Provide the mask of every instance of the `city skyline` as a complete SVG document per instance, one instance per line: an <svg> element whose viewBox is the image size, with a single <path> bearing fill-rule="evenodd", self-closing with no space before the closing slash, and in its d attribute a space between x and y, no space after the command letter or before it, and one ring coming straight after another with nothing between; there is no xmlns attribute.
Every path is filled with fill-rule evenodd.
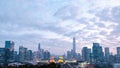
<svg viewBox="0 0 120 68"><path fill-rule="evenodd" d="M102 54L106 55L106 52L112 55L115 55L120 53L120 47L116 47L115 52L116 50L116 53L112 52L110 48L111 47L103 47L99 44L101 43L95 42L93 42L91 46L93 47L90 48L86 46L83 46L81 50L80 48L80 52L77 52L76 45L76 39L77 38L73 37L72 48L71 48L68 50L67 50L64 52L60 54L56 54L56 53L50 51L52 55L65 55L66 54L67 56L67 51L70 51L72 55L73 58L75 58L76 54L81 54L81 56L84 48L88 48L89 53L90 52L94 52L92 50L94 45L96 45L102 47L97 49L102 49L100 50L105 53ZM29 49L29 48L22 45L18 47L18 49L15 48L15 42L10 40L6 40L5 42L4 40L4 47L0 47L1 48L8 48L6 47L10 48L11 51L15 51L14 50L18 52L19 52L19 48L22 47L26 48L27 49L32 50L33 52L42 51L40 50L49 51L48 49L44 48L42 48L40 43L37 44L37 48L35 50L31 49ZM6 44L7 41L7 46ZM11 47L10 45L11 43ZM118 51L118 49L119 49L119 50ZM56 51L55 50L55 52L56 52Z"/></svg>
<svg viewBox="0 0 120 68"><path fill-rule="evenodd" d="M17 68L18 67L20 67L22 63L24 67L24 63L25 65L29 65L29 63L31 63L30 65L40 65L40 67L43 65L54 64L52 63L57 64L61 64L60 67L56 67L59 68L63 68L76 67L74 68L79 67L88 68L88 67L92 68L96 67L94 68L111 68L109 67L114 68L112 67L117 68L114 66L117 66L119 68L118 66L120 65L115 65L120 63L120 47L118 47L116 48L117 54L114 55L110 53L109 48L109 47L104 48L98 43L93 43L92 49L91 49L87 47L83 47L82 50L82 54L78 53L76 53L75 36L73 39L73 48L69 51L67 51L67 53L63 55L53 55L47 50L45 50L40 47L40 43L39 42L37 51L34 51L30 50L27 48L23 46L20 46L19 48L19 52L18 52L14 50L14 46L15 42L13 41L5 41L5 47L1 48L0 49L0 62L3 67L4 68L4 66L9 66L13 65L14 66L18 64ZM49 68L51 66L47 67ZM83 65L80 64L85 64ZM53 68L52 66L51 68ZM106 51L103 51L104 50ZM109 60L110 59L112 60Z"/></svg>
<svg viewBox="0 0 120 68"><path fill-rule="evenodd" d="M62 54L67 51L71 49L72 49L73 37L77 38L76 39L76 48L77 52L81 52L82 48L86 46L87 47L92 48L92 43L94 42L98 42L103 47L110 47L110 51L111 51L116 54L116 47L120 46L120 19L120 0L71 0L33 0L35 1L29 0L2 0L0 2L0 47L4 47L4 41L9 40L14 41L15 43L15 49L18 50L19 46L23 46L35 51L38 47L38 43L40 43L41 47L55 54Z"/></svg>

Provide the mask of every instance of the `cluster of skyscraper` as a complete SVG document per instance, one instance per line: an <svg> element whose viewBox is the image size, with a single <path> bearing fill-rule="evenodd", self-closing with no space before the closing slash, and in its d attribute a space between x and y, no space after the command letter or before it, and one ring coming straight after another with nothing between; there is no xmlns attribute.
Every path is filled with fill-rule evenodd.
<svg viewBox="0 0 120 68"><path fill-rule="evenodd" d="M5 41L5 47L4 48L0 48L0 63L2 63L6 65L9 63L14 62L22 62L35 61L44 60L48 60L50 57L50 53L47 49L45 52L45 50L40 48L40 43L38 46L38 50L33 52L32 50L28 50L26 47L20 46L19 49L19 53L16 52L18 51L14 51L14 45L15 45L13 41Z"/></svg>
<svg viewBox="0 0 120 68"><path fill-rule="evenodd" d="M14 42L12 41L6 41L5 44L5 48L0 48L0 62L4 62L2 63L7 64L9 62L13 62L14 60L13 61L14 57Z"/></svg>
<svg viewBox="0 0 120 68"><path fill-rule="evenodd" d="M73 38L73 49L71 51L67 51L67 57L66 58L70 60L72 59L76 59L82 61L84 61L92 63L105 63L103 62L108 63L120 63L120 47L117 47L116 51L117 49L117 54L115 55L114 56L111 52L110 54L109 47L105 47L104 49L104 53L103 50L102 45L101 47L99 43L93 43L92 49L87 47L83 47L82 50L81 54L82 52L81 56L80 53L76 53L76 49L75 38Z"/></svg>
<svg viewBox="0 0 120 68"><path fill-rule="evenodd" d="M74 59L80 60L80 56L81 57L79 52L77 55L76 50L76 40L74 36L73 41L73 49L71 51L67 51L67 58L65 58L71 60Z"/></svg>
<svg viewBox="0 0 120 68"><path fill-rule="evenodd" d="M111 54L108 47L104 48L104 53L103 50L102 45L101 47L99 43L93 43L93 45L92 49L87 47L83 47L82 49L82 53L81 51L82 54L78 53L76 53L76 41L74 37L73 39L73 47L71 51L67 51L67 55L63 57L65 58L64 59L70 60L75 59L80 61L84 61L92 63L99 63L103 62L110 63L120 63L120 47L117 47L117 53L116 55L112 55L112 52ZM11 62L23 62L34 61L45 60L49 60L51 55L50 56L50 52L47 50L45 50L40 47L40 42L38 45L38 50L33 52L32 50L28 50L26 47L20 46L19 49L19 53L16 51L14 51L14 47L15 43L12 41L5 41L5 46L4 48L0 48L0 63L2 63L6 65Z"/></svg>

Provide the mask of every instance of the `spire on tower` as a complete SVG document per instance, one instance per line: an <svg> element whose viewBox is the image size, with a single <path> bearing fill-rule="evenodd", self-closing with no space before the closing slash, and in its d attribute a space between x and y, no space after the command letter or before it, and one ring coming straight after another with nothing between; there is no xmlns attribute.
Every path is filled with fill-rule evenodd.
<svg viewBox="0 0 120 68"><path fill-rule="evenodd" d="M41 50L40 43L38 45L38 50Z"/></svg>

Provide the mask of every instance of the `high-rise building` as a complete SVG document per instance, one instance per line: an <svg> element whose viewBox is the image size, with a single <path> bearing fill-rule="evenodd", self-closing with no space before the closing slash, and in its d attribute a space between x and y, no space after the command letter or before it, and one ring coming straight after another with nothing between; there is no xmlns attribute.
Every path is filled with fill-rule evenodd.
<svg viewBox="0 0 120 68"><path fill-rule="evenodd" d="M117 55L120 55L120 47L117 47Z"/></svg>
<svg viewBox="0 0 120 68"><path fill-rule="evenodd" d="M49 60L50 58L50 52L48 52L47 49L44 53L44 60Z"/></svg>
<svg viewBox="0 0 120 68"><path fill-rule="evenodd" d="M38 45L38 49L40 52L41 49L40 42Z"/></svg>
<svg viewBox="0 0 120 68"><path fill-rule="evenodd" d="M19 61L19 57L17 51L14 51L14 61L17 62Z"/></svg>
<svg viewBox="0 0 120 68"><path fill-rule="evenodd" d="M92 61L91 52L91 48L88 48L88 62L91 62Z"/></svg>
<svg viewBox="0 0 120 68"><path fill-rule="evenodd" d="M32 54L32 50L27 50L27 56L26 54L27 58L27 61L32 61L33 55Z"/></svg>
<svg viewBox="0 0 120 68"><path fill-rule="evenodd" d="M72 55L71 51L67 51L67 59L72 59Z"/></svg>
<svg viewBox="0 0 120 68"><path fill-rule="evenodd" d="M76 58L79 62L81 60L81 56L80 53L77 53L77 56Z"/></svg>
<svg viewBox="0 0 120 68"><path fill-rule="evenodd" d="M19 48L19 60L20 62L24 61L24 48L25 47L21 46Z"/></svg>
<svg viewBox="0 0 120 68"><path fill-rule="evenodd" d="M44 51L45 50L41 49L41 46L39 42L38 47L38 59L41 59L39 60L43 59L43 55Z"/></svg>
<svg viewBox="0 0 120 68"><path fill-rule="evenodd" d="M13 62L14 62L14 42L12 41L5 41L5 61L6 63Z"/></svg>
<svg viewBox="0 0 120 68"><path fill-rule="evenodd" d="M22 62L26 61L27 59L27 48L26 48L22 46L20 46L19 49L19 61Z"/></svg>
<svg viewBox="0 0 120 68"><path fill-rule="evenodd" d="M82 57L83 61L87 61L90 62L90 57L91 49L87 48L88 47L83 47L82 52Z"/></svg>
<svg viewBox="0 0 120 68"><path fill-rule="evenodd" d="M116 56L112 54L114 53L110 53L109 59L109 63L112 63L110 64L116 63Z"/></svg>
<svg viewBox="0 0 120 68"><path fill-rule="evenodd" d="M82 50L82 57L83 61L87 61L87 55L88 51L87 47L83 47Z"/></svg>
<svg viewBox="0 0 120 68"><path fill-rule="evenodd" d="M5 48L0 48L0 63L4 63L5 61Z"/></svg>
<svg viewBox="0 0 120 68"><path fill-rule="evenodd" d="M38 51L34 51L33 54L33 60L35 61L39 61L39 54L38 56L39 52Z"/></svg>
<svg viewBox="0 0 120 68"><path fill-rule="evenodd" d="M103 56L104 56L102 48L99 44L100 43L93 43L92 51L93 53L93 62L102 62L103 60Z"/></svg>
<svg viewBox="0 0 120 68"><path fill-rule="evenodd" d="M5 48L11 50L9 51L14 51L14 45L15 45L13 41L5 41Z"/></svg>
<svg viewBox="0 0 120 68"><path fill-rule="evenodd" d="M116 59L116 63L120 63L120 47L117 47L117 52Z"/></svg>
<svg viewBox="0 0 120 68"><path fill-rule="evenodd" d="M28 51L27 48L24 48L24 53L25 53L24 57L25 55L24 60L27 61L28 57L28 53L27 55Z"/></svg>
<svg viewBox="0 0 120 68"><path fill-rule="evenodd" d="M105 61L108 62L109 62L109 61L110 57L109 59L110 55L109 48L107 47L105 47Z"/></svg>
<svg viewBox="0 0 120 68"><path fill-rule="evenodd" d="M72 51L73 55L72 53L74 59L76 56L76 40L74 36L73 41L73 53Z"/></svg>

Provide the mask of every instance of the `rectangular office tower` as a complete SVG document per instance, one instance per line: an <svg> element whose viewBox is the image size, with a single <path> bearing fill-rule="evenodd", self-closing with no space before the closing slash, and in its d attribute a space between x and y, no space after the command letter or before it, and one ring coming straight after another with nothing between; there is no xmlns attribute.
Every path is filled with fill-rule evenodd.
<svg viewBox="0 0 120 68"><path fill-rule="evenodd" d="M117 47L117 55L119 55L120 57L120 47Z"/></svg>
<svg viewBox="0 0 120 68"><path fill-rule="evenodd" d="M5 48L0 48L0 63L4 63L5 59Z"/></svg>
<svg viewBox="0 0 120 68"><path fill-rule="evenodd" d="M82 60L85 61L90 62L91 58L90 59L91 49L90 48L84 47L82 49Z"/></svg>
<svg viewBox="0 0 120 68"><path fill-rule="evenodd" d="M109 47L105 47L105 61L108 62L109 62L110 58L110 56Z"/></svg>
<svg viewBox="0 0 120 68"><path fill-rule="evenodd" d="M117 52L116 59L116 63L120 63L120 47L117 47Z"/></svg>
<svg viewBox="0 0 120 68"><path fill-rule="evenodd" d="M98 62L102 62L103 60L104 52L103 54L102 45L101 47L99 43L93 43L92 51L93 53L93 62L97 63Z"/></svg>
<svg viewBox="0 0 120 68"><path fill-rule="evenodd" d="M5 41L5 61L6 63L10 62L14 62L14 42L12 41Z"/></svg>

